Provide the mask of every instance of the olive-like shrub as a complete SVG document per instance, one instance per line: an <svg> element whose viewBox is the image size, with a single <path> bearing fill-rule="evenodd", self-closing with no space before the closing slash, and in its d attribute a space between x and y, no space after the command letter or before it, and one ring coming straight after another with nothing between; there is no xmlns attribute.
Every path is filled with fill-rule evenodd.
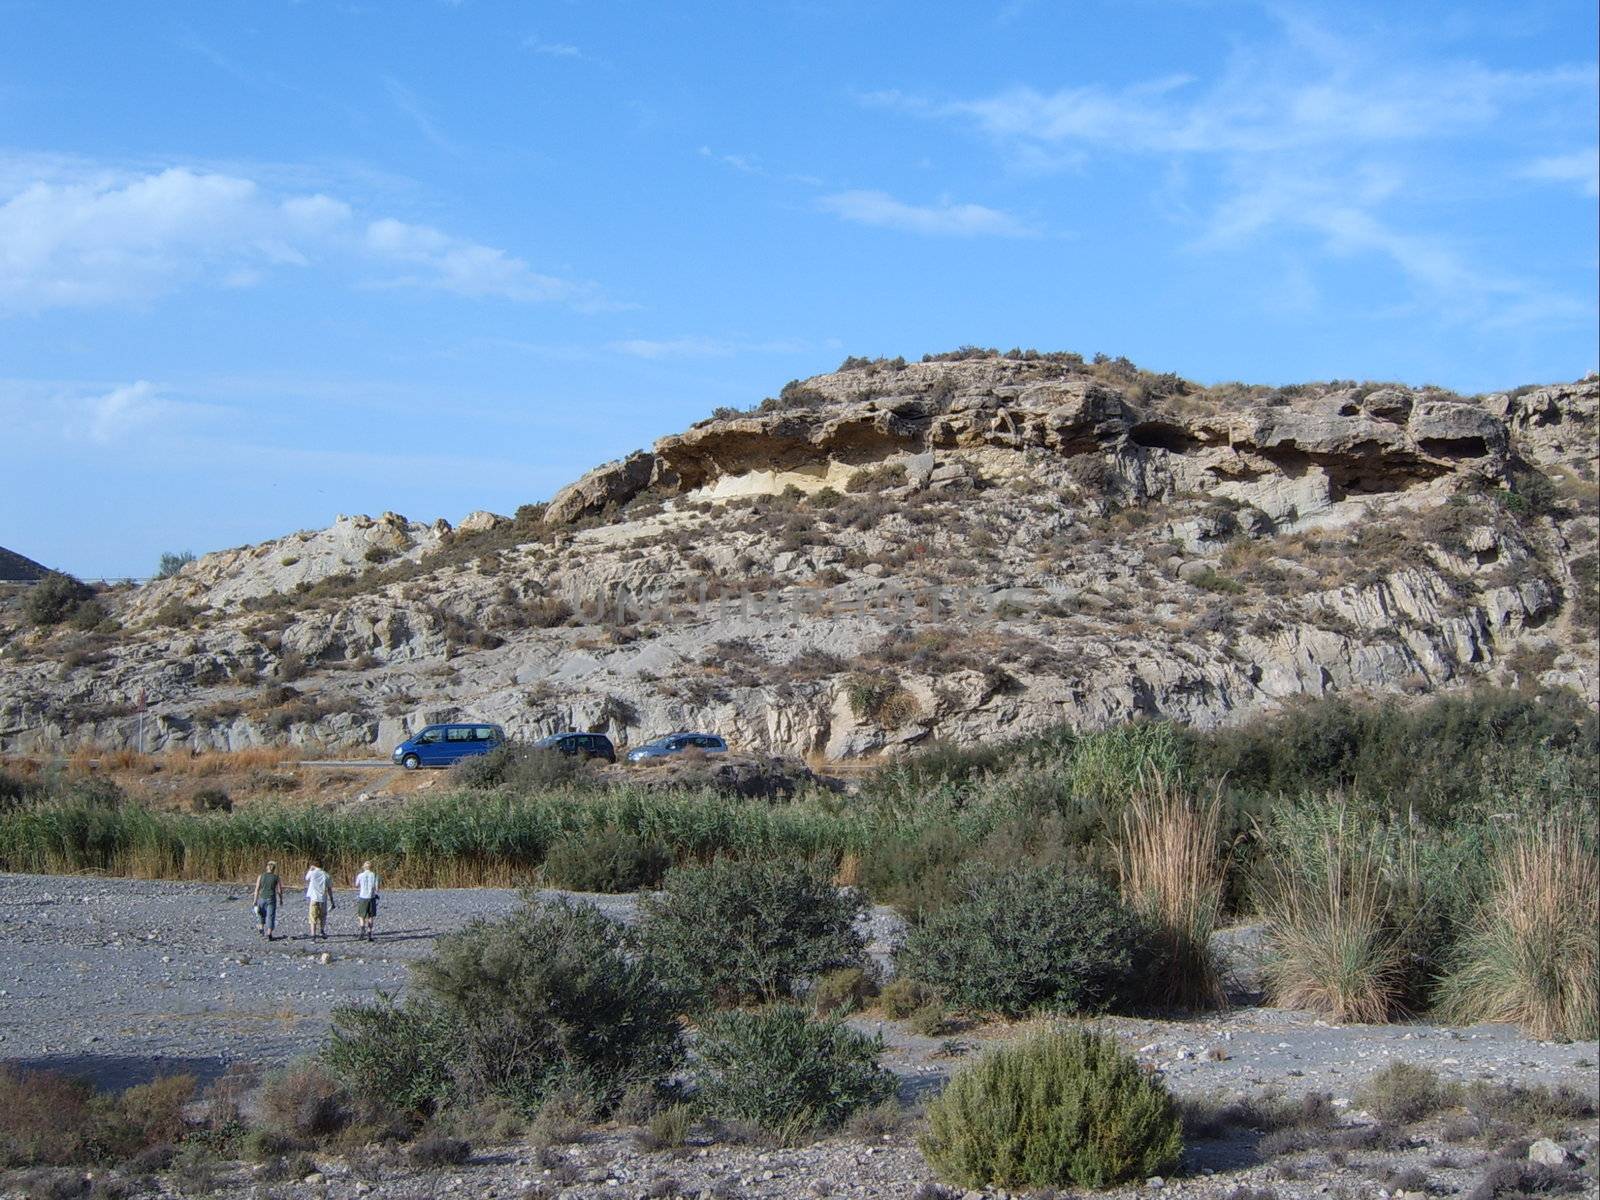
<svg viewBox="0 0 1600 1200"><path fill-rule="evenodd" d="M632 1085L657 1085L675 1070L685 1054L679 1024L683 996L665 981L648 955L639 956L623 929L590 906L567 903L543 905L531 900L505 920L474 922L458 933L440 938L432 955L415 964L416 995L405 1004L356 1005L339 1011L323 1060L356 1095L379 1091L423 1115L447 1104L471 1104L493 1099L530 1114L557 1093L581 1094L600 1114L609 1111Z"/></svg>
<svg viewBox="0 0 1600 1200"><path fill-rule="evenodd" d="M1079 1029L1054 1029L1004 1047L958 1073L930 1107L921 1150L939 1176L959 1186L976 1189L992 1186L1016 1192L1068 1187L1100 1189L1169 1172L1177 1163L1182 1147L1180 1114L1166 1088L1149 1076L1112 1036Z"/></svg>
<svg viewBox="0 0 1600 1200"><path fill-rule="evenodd" d="M782 1004L758 1011L731 1010L713 1015L701 1025L692 1071L697 1107L718 1119L752 1121L788 1140L836 1127L857 1110L884 1102L896 1093L895 1075L877 1064L883 1040L853 1030L837 1017L813 1019L798 1005Z"/></svg>
<svg viewBox="0 0 1600 1200"><path fill-rule="evenodd" d="M678 867L666 875L663 894L642 903L642 943L675 983L708 1004L785 999L797 995L803 985L823 972L866 965L863 937L855 925L865 910L865 901L855 890L836 888L828 871L808 864L721 859L708 864Z"/></svg>
<svg viewBox="0 0 1600 1200"><path fill-rule="evenodd" d="M928 915L909 931L896 953L896 974L931 986L948 1005L1016 1017L1036 1008L1067 1012L1096 1012L1136 999L1148 971L1150 931L1114 890L1088 875L1065 873L1053 867L988 867L969 870L958 882L956 900Z"/></svg>

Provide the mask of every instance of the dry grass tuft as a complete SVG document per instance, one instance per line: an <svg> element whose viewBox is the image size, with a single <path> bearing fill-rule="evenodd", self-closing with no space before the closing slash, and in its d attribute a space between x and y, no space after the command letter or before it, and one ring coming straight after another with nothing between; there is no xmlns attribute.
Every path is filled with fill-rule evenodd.
<svg viewBox="0 0 1600 1200"><path fill-rule="evenodd" d="M1500 1021L1515 1023L1538 1039L1600 1037L1600 953L1595 930L1600 927L1600 863L1592 833L1567 817L1556 814L1524 830L1494 851L1492 863L1492 889L1463 945L1455 970L1444 984L1444 1007L1453 1019L1465 1022Z"/></svg>
<svg viewBox="0 0 1600 1200"><path fill-rule="evenodd" d="M244 771L274 768L285 762L295 760L307 753L301 748L286 746L269 746L232 751L209 751L196 754L180 751L171 752L163 757L162 765L167 772L202 778L208 778Z"/></svg>
<svg viewBox="0 0 1600 1200"><path fill-rule="evenodd" d="M1338 799L1325 805L1304 807L1284 816L1262 835L1270 849L1263 868L1263 913L1269 924L1273 953L1267 975L1277 1004L1326 1013L1342 1023L1375 1023L1387 1020L1401 1008L1408 981L1410 934L1400 901L1413 875L1406 846L1391 844L1380 830L1363 828Z"/></svg>
<svg viewBox="0 0 1600 1200"><path fill-rule="evenodd" d="M1156 927L1164 953L1157 980L1162 1002L1191 1008L1223 1006L1227 1001L1209 940L1218 923L1226 870L1217 843L1221 804L1220 792L1201 802L1191 798L1156 774L1147 774L1122 816L1122 839L1115 852L1124 897Z"/></svg>

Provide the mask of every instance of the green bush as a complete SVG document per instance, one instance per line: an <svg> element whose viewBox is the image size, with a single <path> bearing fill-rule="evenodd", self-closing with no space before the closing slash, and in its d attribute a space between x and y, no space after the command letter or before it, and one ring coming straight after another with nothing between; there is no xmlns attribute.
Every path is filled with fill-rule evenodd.
<svg viewBox="0 0 1600 1200"><path fill-rule="evenodd" d="M260 1102L263 1120L268 1129L291 1138L315 1143L328 1140L344 1130L354 1117L352 1096L331 1073L316 1061L304 1061L290 1065L270 1078L263 1089Z"/></svg>
<svg viewBox="0 0 1600 1200"><path fill-rule="evenodd" d="M81 605L93 598L93 590L71 575L52 571L47 573L29 588L23 606L23 613L28 622L37 626L53 626L69 619Z"/></svg>
<svg viewBox="0 0 1600 1200"><path fill-rule="evenodd" d="M657 886L672 863L671 854L661 842L624 830L596 828L566 836L552 846L542 867L542 880L549 886L593 893L622 893Z"/></svg>
<svg viewBox="0 0 1600 1200"><path fill-rule="evenodd" d="M156 578L161 579L171 578L180 572L184 566L195 561L196 555L190 551L181 552L163 552L160 556Z"/></svg>
<svg viewBox="0 0 1600 1200"><path fill-rule="evenodd" d="M457 1092L468 1102L494 1095L531 1114L554 1092L565 1089L585 1093L602 1112L610 1110L630 1085L657 1083L677 1067L683 1052L678 1020L682 998L665 982L650 958L632 954L624 931L589 905L527 903L511 917L495 922L476 921L457 934L439 940L433 953L413 968L427 999L438 1005L451 1029L450 1058Z"/></svg>
<svg viewBox="0 0 1600 1200"><path fill-rule="evenodd" d="M828 872L807 864L720 859L707 865L679 867L666 876L663 896L647 899L642 906L641 939L663 968L680 985L706 1002L769 1000L793 996L804 982L825 971L865 965L864 940L855 924L867 907L858 892L836 888Z"/></svg>
<svg viewBox="0 0 1600 1200"><path fill-rule="evenodd" d="M896 1020L905 1019L924 1006L938 999L937 994L932 988L918 981L901 976L896 976L882 987L878 998L880 1007L886 1017Z"/></svg>
<svg viewBox="0 0 1600 1200"><path fill-rule="evenodd" d="M956 1075L942 1094L931 1103L922 1148L927 1161L941 1177L964 1188L998 1187L1013 1191L1071 1187L1101 1189L1170 1172L1177 1164L1182 1146L1179 1114L1170 1095L1110 1036L1079 1030L1058 1030L1044 1033L1000 1049Z"/></svg>
<svg viewBox="0 0 1600 1200"><path fill-rule="evenodd" d="M895 1077L876 1063L882 1048L881 1039L853 1031L838 1018L812 1019L798 1005L782 1004L759 1011L726 1011L708 1018L701 1027L692 1072L697 1104L706 1114L725 1120L749 1120L790 1139L821 1129L835 1128L858 1109L880 1103L896 1093Z"/></svg>
<svg viewBox="0 0 1600 1200"><path fill-rule="evenodd" d="M232 812L233 803L228 793L223 789L215 787L207 787L197 791L191 799L191 809L197 813L214 812Z"/></svg>
<svg viewBox="0 0 1600 1200"><path fill-rule="evenodd" d="M1383 1121L1391 1124L1408 1125L1424 1119L1459 1101L1459 1087L1443 1083L1435 1070L1403 1062L1395 1062L1373 1074L1356 1095L1356 1102Z"/></svg>
<svg viewBox="0 0 1600 1200"><path fill-rule="evenodd" d="M4 813L14 808L19 808L40 797L40 791L38 786L4 771L0 771L0 813Z"/></svg>
<svg viewBox="0 0 1600 1200"><path fill-rule="evenodd" d="M581 1095L596 1109L610 1109L632 1085L656 1087L682 1058L677 995L664 985L650 962L631 953L622 930L589 906L527 904L511 917L495 922L477 922L438 941L434 954L414 968L419 993L398 1004L382 993L376 1003L338 1007L320 1061L345 1089L356 1096L376 1096L414 1118L495 1101L530 1116L555 1095Z"/></svg>
<svg viewBox="0 0 1600 1200"><path fill-rule="evenodd" d="M838 1014L843 1015L862 1009L878 992L877 983L871 971L857 966L828 972L819 978L811 994L812 1006L818 1015Z"/></svg>
<svg viewBox="0 0 1600 1200"><path fill-rule="evenodd" d="M487 754L465 758L451 768L448 777L451 786L472 790L504 789L514 794L531 794L565 786L577 777L580 767L577 756L571 756L521 743L507 742Z"/></svg>
<svg viewBox="0 0 1600 1200"><path fill-rule="evenodd" d="M1235 792L1269 795L1321 795L1339 789L1354 806L1380 814L1414 815L1445 824L1471 811L1496 811L1529 771L1545 760L1572 758L1576 779L1593 779L1600 765L1597 717L1574 692L1557 691L1542 695L1482 688L1463 695L1441 696L1411 707L1394 700L1367 704L1336 697L1294 704L1276 717L1222 730L1183 733L1189 770L1199 780L1225 780Z"/></svg>
<svg viewBox="0 0 1600 1200"><path fill-rule="evenodd" d="M978 868L963 877L960 899L914 925L896 951L896 972L934 987L946 1002L960 1007L1017 1016L1037 1008L1074 1012L1100 1010L1135 999L1140 978L1147 969L1148 930L1114 890L1089 877L1039 868Z"/></svg>
<svg viewBox="0 0 1600 1200"><path fill-rule="evenodd" d="M398 1005L381 990L375 1003L340 1005L333 1010L331 1030L320 1056L323 1063L353 1095L378 1096L407 1113L426 1117L444 1105L455 1093L455 1077L450 1065L454 1059L457 1028L441 1005L413 997Z"/></svg>

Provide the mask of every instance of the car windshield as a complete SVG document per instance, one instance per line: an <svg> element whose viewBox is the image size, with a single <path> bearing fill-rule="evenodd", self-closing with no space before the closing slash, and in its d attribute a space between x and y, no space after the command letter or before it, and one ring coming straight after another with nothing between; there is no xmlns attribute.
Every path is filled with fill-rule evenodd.
<svg viewBox="0 0 1600 1200"><path fill-rule="evenodd" d="M563 735L557 735L547 736L538 740L534 744L534 748L550 748L557 745L563 740Z"/></svg>

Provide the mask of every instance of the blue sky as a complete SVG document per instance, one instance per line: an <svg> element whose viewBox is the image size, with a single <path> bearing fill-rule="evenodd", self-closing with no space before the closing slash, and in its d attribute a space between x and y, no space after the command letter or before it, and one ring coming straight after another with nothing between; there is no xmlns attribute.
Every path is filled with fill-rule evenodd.
<svg viewBox="0 0 1600 1200"><path fill-rule="evenodd" d="M394 0L207 0L118 4L0 0L0 415L8 432L0 475L0 544L84 576L149 574L162 550L211 551L386 508L423 520L540 500L583 471L727 405L747 405L850 354L917 356L967 343L1112 353L1201 380L1397 379L1472 392L1580 376L1597 365L1596 10L1592 0L1301 4L1134 0L990 3Z"/></svg>

